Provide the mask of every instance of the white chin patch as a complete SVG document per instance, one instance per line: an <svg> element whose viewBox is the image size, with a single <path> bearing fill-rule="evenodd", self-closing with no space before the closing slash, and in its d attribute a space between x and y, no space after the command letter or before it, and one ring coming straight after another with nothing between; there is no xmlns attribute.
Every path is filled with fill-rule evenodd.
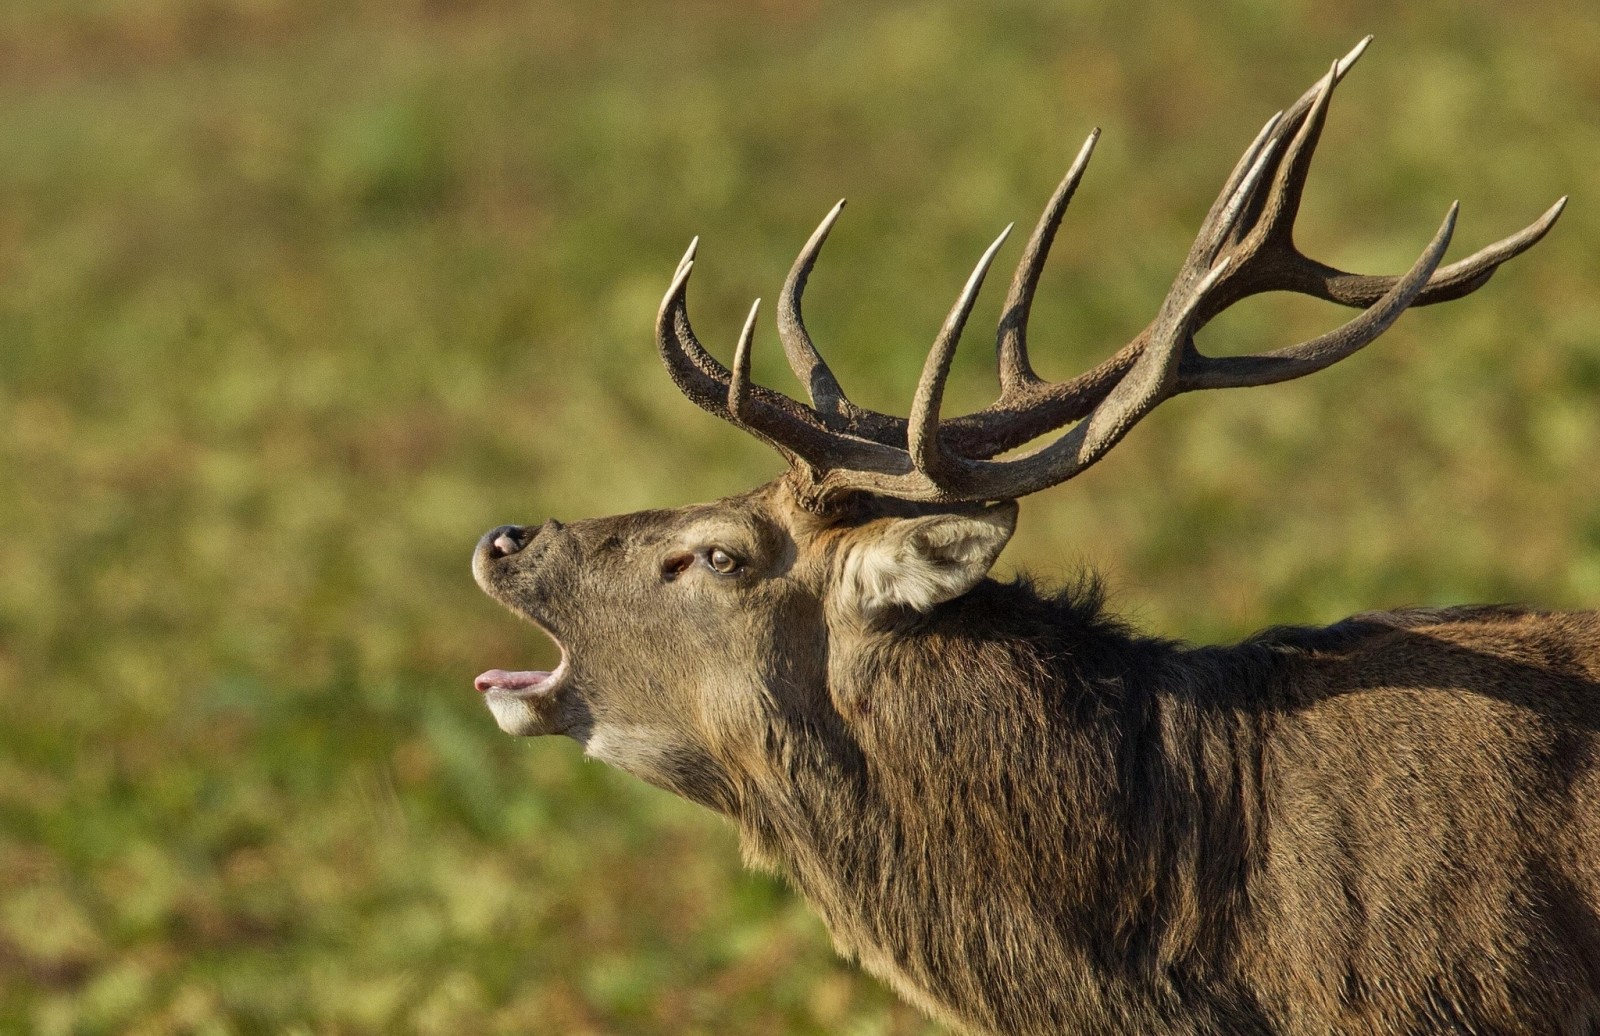
<svg viewBox="0 0 1600 1036"><path fill-rule="evenodd" d="M489 691L483 698L500 729L505 733L517 736L535 736L545 732L545 725L527 701L503 691Z"/></svg>

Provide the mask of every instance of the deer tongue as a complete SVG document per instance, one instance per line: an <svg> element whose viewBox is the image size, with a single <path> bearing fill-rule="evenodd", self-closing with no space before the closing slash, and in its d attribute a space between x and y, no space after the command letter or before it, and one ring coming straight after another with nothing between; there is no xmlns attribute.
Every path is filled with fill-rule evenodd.
<svg viewBox="0 0 1600 1036"><path fill-rule="evenodd" d="M525 692L539 689L542 685L550 681L552 673L544 671L509 671L493 669L480 674L474 681L475 688L482 693L497 689L512 692Z"/></svg>

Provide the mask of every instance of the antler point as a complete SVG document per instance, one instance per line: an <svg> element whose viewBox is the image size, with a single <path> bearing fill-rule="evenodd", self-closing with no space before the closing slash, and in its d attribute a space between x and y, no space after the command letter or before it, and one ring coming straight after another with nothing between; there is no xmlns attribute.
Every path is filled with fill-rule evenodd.
<svg viewBox="0 0 1600 1036"><path fill-rule="evenodd" d="M697 234L691 241L688 247L679 262L678 267L679 271L692 262L696 254L700 238Z"/></svg>
<svg viewBox="0 0 1600 1036"><path fill-rule="evenodd" d="M1368 34L1349 52L1335 63L1335 75L1336 79L1342 78L1359 59L1375 38L1373 34Z"/></svg>
<svg viewBox="0 0 1600 1036"><path fill-rule="evenodd" d="M663 302L663 308L677 295L684 291L685 286L694 266L694 260L685 258L679 265L670 284Z"/></svg>

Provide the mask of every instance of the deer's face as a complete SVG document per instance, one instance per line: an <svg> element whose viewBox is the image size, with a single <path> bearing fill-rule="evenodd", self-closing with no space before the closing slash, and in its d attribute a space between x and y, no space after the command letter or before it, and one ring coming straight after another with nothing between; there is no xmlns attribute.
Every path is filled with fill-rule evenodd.
<svg viewBox="0 0 1600 1036"><path fill-rule="evenodd" d="M679 794L724 809L731 808L729 778L760 758L770 725L790 718L833 723L828 675L876 632L965 592L982 579L1012 532L1015 505L928 514L876 514L860 509L847 518L820 518L799 508L782 482L705 505L530 527L504 526L485 535L473 556L474 575L486 592L545 631L561 648L561 662L553 672L489 670L475 681L501 729L516 735L567 734L585 745L587 753Z"/></svg>

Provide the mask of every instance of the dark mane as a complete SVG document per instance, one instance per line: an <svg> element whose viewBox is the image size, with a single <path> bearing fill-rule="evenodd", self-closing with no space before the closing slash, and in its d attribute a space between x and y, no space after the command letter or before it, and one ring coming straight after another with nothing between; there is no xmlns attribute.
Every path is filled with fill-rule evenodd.
<svg viewBox="0 0 1600 1036"><path fill-rule="evenodd" d="M1268 627L1246 638L1240 644L1292 649L1309 652L1335 652L1345 650L1367 637L1392 631L1461 623L1481 623L1512 620L1533 613L1528 607L1511 604L1491 604L1442 607L1419 607L1385 611L1362 612L1327 626L1283 625Z"/></svg>

